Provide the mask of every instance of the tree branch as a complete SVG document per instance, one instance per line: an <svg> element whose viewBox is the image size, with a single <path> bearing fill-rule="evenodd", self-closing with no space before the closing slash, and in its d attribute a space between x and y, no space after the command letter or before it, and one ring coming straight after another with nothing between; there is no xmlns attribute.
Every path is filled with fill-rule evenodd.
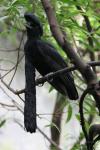
<svg viewBox="0 0 100 150"><path fill-rule="evenodd" d="M64 73L76 70L77 68L74 66L70 67L66 67L57 71L50 73L49 73L43 77L42 77L38 79L36 79L35 83L36 81L36 85L43 84L47 81L51 80L52 78L60 75L63 73ZM12 92L16 95L18 95L24 93L25 93L25 88L20 90L15 90L12 88L7 84L6 84L2 78L3 77L0 78L2 83ZM100 66L100 61L95 61L91 62L88 62L89 65L94 66Z"/></svg>
<svg viewBox="0 0 100 150"><path fill-rule="evenodd" d="M91 126L89 130L89 141L90 145L89 143L90 147L90 150L94 149L93 148L93 146L99 139L100 141L100 124L95 124ZM95 138L98 134L99 136L94 140L94 136Z"/></svg>
<svg viewBox="0 0 100 150"><path fill-rule="evenodd" d="M85 140L86 138L87 149L89 150L88 136L85 126L85 121L83 111L83 103L86 95L89 93L90 89L87 88L83 93L80 98L79 108L80 116L80 120L83 132L84 132Z"/></svg>
<svg viewBox="0 0 100 150"><path fill-rule="evenodd" d="M51 31L58 44L59 44L68 56L73 62L84 78L88 86L90 86L94 84L94 85L97 84L98 80L97 82L97 77L95 73L91 68L89 64L88 66L77 54L68 41L69 40L66 40L63 34L60 29L54 13L54 11L51 5L49 0L41 0L42 4L47 16ZM93 94L94 99L96 100L99 111L100 111L100 89L98 92L94 93Z"/></svg>
<svg viewBox="0 0 100 150"><path fill-rule="evenodd" d="M91 48L93 49L93 43L92 34L93 36L92 30L93 32L92 27L90 21L88 17L89 16L87 16L84 14L82 15L85 21L86 27L89 34L88 38L88 42ZM90 54L91 61L94 61L95 60L95 56L93 51L91 50L89 50L89 54ZM81 7L80 6L76 6L76 8L82 12L83 12ZM95 72L95 67L93 68L94 70ZM76 1L77 0L75 0L75 1Z"/></svg>

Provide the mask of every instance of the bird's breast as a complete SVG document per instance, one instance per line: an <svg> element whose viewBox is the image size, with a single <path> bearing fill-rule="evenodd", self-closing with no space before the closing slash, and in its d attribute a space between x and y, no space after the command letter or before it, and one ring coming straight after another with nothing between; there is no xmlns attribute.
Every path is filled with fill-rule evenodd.
<svg viewBox="0 0 100 150"><path fill-rule="evenodd" d="M38 73L39 71L41 75L44 75L50 72L51 71L47 64L46 64L42 51L43 50L39 47L38 42L37 40L31 40L33 41L29 40L28 40L25 45L24 50L25 48L25 55L29 61L33 64L38 71Z"/></svg>

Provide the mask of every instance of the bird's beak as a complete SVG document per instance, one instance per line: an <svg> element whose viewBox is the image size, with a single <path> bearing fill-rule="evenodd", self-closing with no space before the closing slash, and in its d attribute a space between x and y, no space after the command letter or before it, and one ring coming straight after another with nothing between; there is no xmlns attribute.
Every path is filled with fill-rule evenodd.
<svg viewBox="0 0 100 150"><path fill-rule="evenodd" d="M32 29L32 27L29 22L26 22L25 25L26 27Z"/></svg>

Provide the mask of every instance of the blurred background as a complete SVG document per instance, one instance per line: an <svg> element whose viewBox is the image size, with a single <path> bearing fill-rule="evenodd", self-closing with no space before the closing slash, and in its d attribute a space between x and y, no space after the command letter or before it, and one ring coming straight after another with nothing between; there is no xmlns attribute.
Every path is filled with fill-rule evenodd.
<svg viewBox="0 0 100 150"><path fill-rule="evenodd" d="M38 129L35 133L31 134L26 132L24 128L24 118L23 114L24 102L24 93L17 95L15 94L16 90L20 90L25 88L25 74L24 65L25 61L24 54L24 45L26 40L25 21L23 16L25 12L32 12L36 14L42 22L44 30L44 34L42 38L47 41L53 44L57 50L70 66L72 65L70 61L65 54L57 44L52 35L50 31L47 19L40 0L11 0L9 1L5 0L1 0L0 3L0 78L1 76L0 85L0 150L40 150L50 150L48 149L56 150L56 148L50 148L51 143L48 141L44 134L45 134L52 140L51 135L55 135L57 132L59 144L62 150L76 150L80 149L85 150L86 148L84 136L80 125L79 106L78 108L79 101L70 101L67 97L63 97L46 82L44 85L40 85L36 87L37 111L37 124L39 128L44 133L43 135ZM60 29L64 32L74 48L80 57L84 58L84 61L89 61L100 60L100 37L99 39L100 33L100 20L99 15L100 9L99 5L100 5L99 1L89 0L80 0L79 2L70 0L71 1L59 0L51 0L51 3L56 13L56 16L59 23ZM100 123L100 121L96 107L92 97L89 94L86 98L84 105L84 112L86 120L86 124L87 128L94 122ZM84 80L81 76L78 71L74 71L73 75L75 79L75 83L78 90L80 96L86 87ZM86 15L90 20L92 28L93 28L91 36L94 44L94 47L88 44L88 38L90 34L87 30L85 22L82 13ZM76 4L82 7L83 13L76 9ZM100 71L99 66L95 70L99 79ZM95 149L99 150L100 148L97 142ZM39 78L40 76L38 72L36 72L36 78ZM51 132L51 128L54 128L54 133ZM60 125L60 127L57 126L57 120ZM55 140L56 144L58 142ZM54 109L57 107L57 110Z"/></svg>

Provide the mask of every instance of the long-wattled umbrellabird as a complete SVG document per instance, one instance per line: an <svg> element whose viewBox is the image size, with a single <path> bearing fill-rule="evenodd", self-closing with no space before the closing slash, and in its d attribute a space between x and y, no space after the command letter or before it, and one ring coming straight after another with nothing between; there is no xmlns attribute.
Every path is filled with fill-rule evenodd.
<svg viewBox="0 0 100 150"><path fill-rule="evenodd" d="M54 72L60 69L67 67L67 65L63 58L60 55L51 44L40 39L43 34L43 28L41 23L37 17L34 14L30 13L25 13L24 17L25 17L26 22L27 36L27 41L24 48L25 50L25 55L30 63L36 68L39 73L43 76L51 72ZM73 76L72 78L72 73L67 72L53 78L52 80L48 81L54 88L62 94L64 95L68 95L69 98L73 100L79 99L78 98L78 94L75 86Z"/></svg>

